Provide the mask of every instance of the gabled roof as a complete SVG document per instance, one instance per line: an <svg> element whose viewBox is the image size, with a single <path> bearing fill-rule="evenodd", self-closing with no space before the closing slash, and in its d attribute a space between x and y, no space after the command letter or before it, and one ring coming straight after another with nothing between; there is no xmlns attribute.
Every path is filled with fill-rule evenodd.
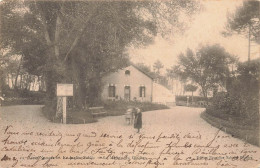
<svg viewBox="0 0 260 168"><path fill-rule="evenodd" d="M132 66L137 69L137 70L141 72L145 75L153 80L154 78L150 75L139 68L134 64L132 63L129 65Z"/></svg>
<svg viewBox="0 0 260 168"><path fill-rule="evenodd" d="M131 64L123 68L117 70L121 70L127 68L127 67L132 66L139 71L148 77L153 80L154 78L150 75L139 68L134 64L133 63L129 63ZM109 74L110 74L115 72L108 72L104 73L100 76L104 76L103 77Z"/></svg>

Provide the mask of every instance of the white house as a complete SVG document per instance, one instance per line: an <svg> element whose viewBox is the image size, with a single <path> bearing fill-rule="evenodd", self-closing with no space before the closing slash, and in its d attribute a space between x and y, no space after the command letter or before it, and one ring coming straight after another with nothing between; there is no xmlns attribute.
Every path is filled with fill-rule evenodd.
<svg viewBox="0 0 260 168"><path fill-rule="evenodd" d="M153 83L153 102L156 103L168 105L173 106L171 105L175 105L175 96L170 90L163 86L157 83Z"/></svg>
<svg viewBox="0 0 260 168"><path fill-rule="evenodd" d="M102 93L102 99L107 100L107 99L116 100L121 100L119 99L128 100L147 101L152 102L153 86L153 78L135 66L131 65L123 69L121 69L116 72L110 73L102 78L102 81L104 85Z"/></svg>
<svg viewBox="0 0 260 168"><path fill-rule="evenodd" d="M129 67L121 69L116 72L110 73L103 77L102 81L104 85L102 93L102 100L118 100L145 101L163 104L175 104L175 95L171 93L171 91L159 84L154 82L152 77L144 72L134 65L127 66Z"/></svg>

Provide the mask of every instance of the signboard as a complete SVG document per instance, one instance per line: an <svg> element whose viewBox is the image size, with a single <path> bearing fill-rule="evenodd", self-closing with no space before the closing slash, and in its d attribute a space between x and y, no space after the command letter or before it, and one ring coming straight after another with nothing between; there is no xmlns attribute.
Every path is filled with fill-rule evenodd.
<svg viewBox="0 0 260 168"><path fill-rule="evenodd" d="M57 84L57 96L73 96L73 84Z"/></svg>

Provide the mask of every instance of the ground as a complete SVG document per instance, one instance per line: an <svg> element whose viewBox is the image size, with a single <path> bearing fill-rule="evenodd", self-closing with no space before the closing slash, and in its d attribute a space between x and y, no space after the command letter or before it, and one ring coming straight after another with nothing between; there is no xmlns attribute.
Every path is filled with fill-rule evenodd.
<svg viewBox="0 0 260 168"><path fill-rule="evenodd" d="M219 160L207 161L209 165L203 167L228 167L226 168L235 167L245 168L256 167L260 162L260 148L246 143L227 134L210 125L202 119L200 117L200 113L205 109L201 108L193 108L176 106L170 109L147 112L143 112L143 127L140 134L137 134L133 126L126 124L123 116L110 116L98 119L98 122L89 124L67 125L55 123L52 123L45 118L41 112L41 106L35 106L28 105L26 106L14 106L0 107L1 145L1 149L3 149L3 140L8 136L3 133L8 125L12 125L12 129L20 133L24 132L24 130L28 130L32 132L47 132L51 130L65 134L79 132L91 132L104 133L116 135L120 135L123 137L127 137L132 134L135 137L140 137L140 135L144 135L149 136L156 135L156 140L160 135L165 137L160 139L161 145L165 145L163 141L170 140L169 135L174 140L173 136L178 139L177 135L181 136L180 143L173 148L177 151L183 148L184 154L180 156L186 159L194 155L194 146L195 144L204 146L205 149L214 148L220 146L217 153L213 153L207 154L197 150L196 156L221 156L223 152L223 157L234 156L238 156L243 158L233 158L232 162L227 159L222 161ZM146 166L130 165L125 165L121 162L120 165L111 167L144 167ZM165 162L165 164L157 167L172 167L172 162ZM182 142L189 142L193 146L187 149ZM27 141L33 141L34 136L28 136ZM189 165L185 165L188 167L202 167L204 166ZM8 163L1 161L0 165L8 165ZM111 141L115 137L110 137L105 142ZM154 149L154 153L159 152L160 148ZM186 166L176 164L175 167L184 167ZM88 141L80 141L83 145ZM243 153L247 153L248 155L246 159ZM4 153L1 152L0 159L2 158ZM12 155L12 152L8 151L7 154ZM37 151L35 155L41 155ZM16 153L17 157L23 154L17 154ZM152 144L154 140L150 140Z"/></svg>

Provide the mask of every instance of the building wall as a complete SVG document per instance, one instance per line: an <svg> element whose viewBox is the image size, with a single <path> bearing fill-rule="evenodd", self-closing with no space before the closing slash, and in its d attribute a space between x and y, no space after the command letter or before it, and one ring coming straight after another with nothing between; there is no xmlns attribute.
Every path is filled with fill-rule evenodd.
<svg viewBox="0 0 260 168"><path fill-rule="evenodd" d="M169 90L165 87L160 84L156 83L153 83L153 102L156 103L163 104L167 105L169 103L173 105L175 104L175 95Z"/></svg>
<svg viewBox="0 0 260 168"><path fill-rule="evenodd" d="M109 99L115 99L113 98L109 98L109 85L115 85L116 90L115 93L117 99L124 99L124 90L125 86L130 86L130 100L134 100L134 98L139 101L152 101L152 79L134 67L132 65L121 70L116 71L118 72L111 73L106 76L102 78L103 86L102 97L104 100ZM140 97L140 86L145 86L145 97ZM126 75L125 73L126 69L130 71L130 75Z"/></svg>

